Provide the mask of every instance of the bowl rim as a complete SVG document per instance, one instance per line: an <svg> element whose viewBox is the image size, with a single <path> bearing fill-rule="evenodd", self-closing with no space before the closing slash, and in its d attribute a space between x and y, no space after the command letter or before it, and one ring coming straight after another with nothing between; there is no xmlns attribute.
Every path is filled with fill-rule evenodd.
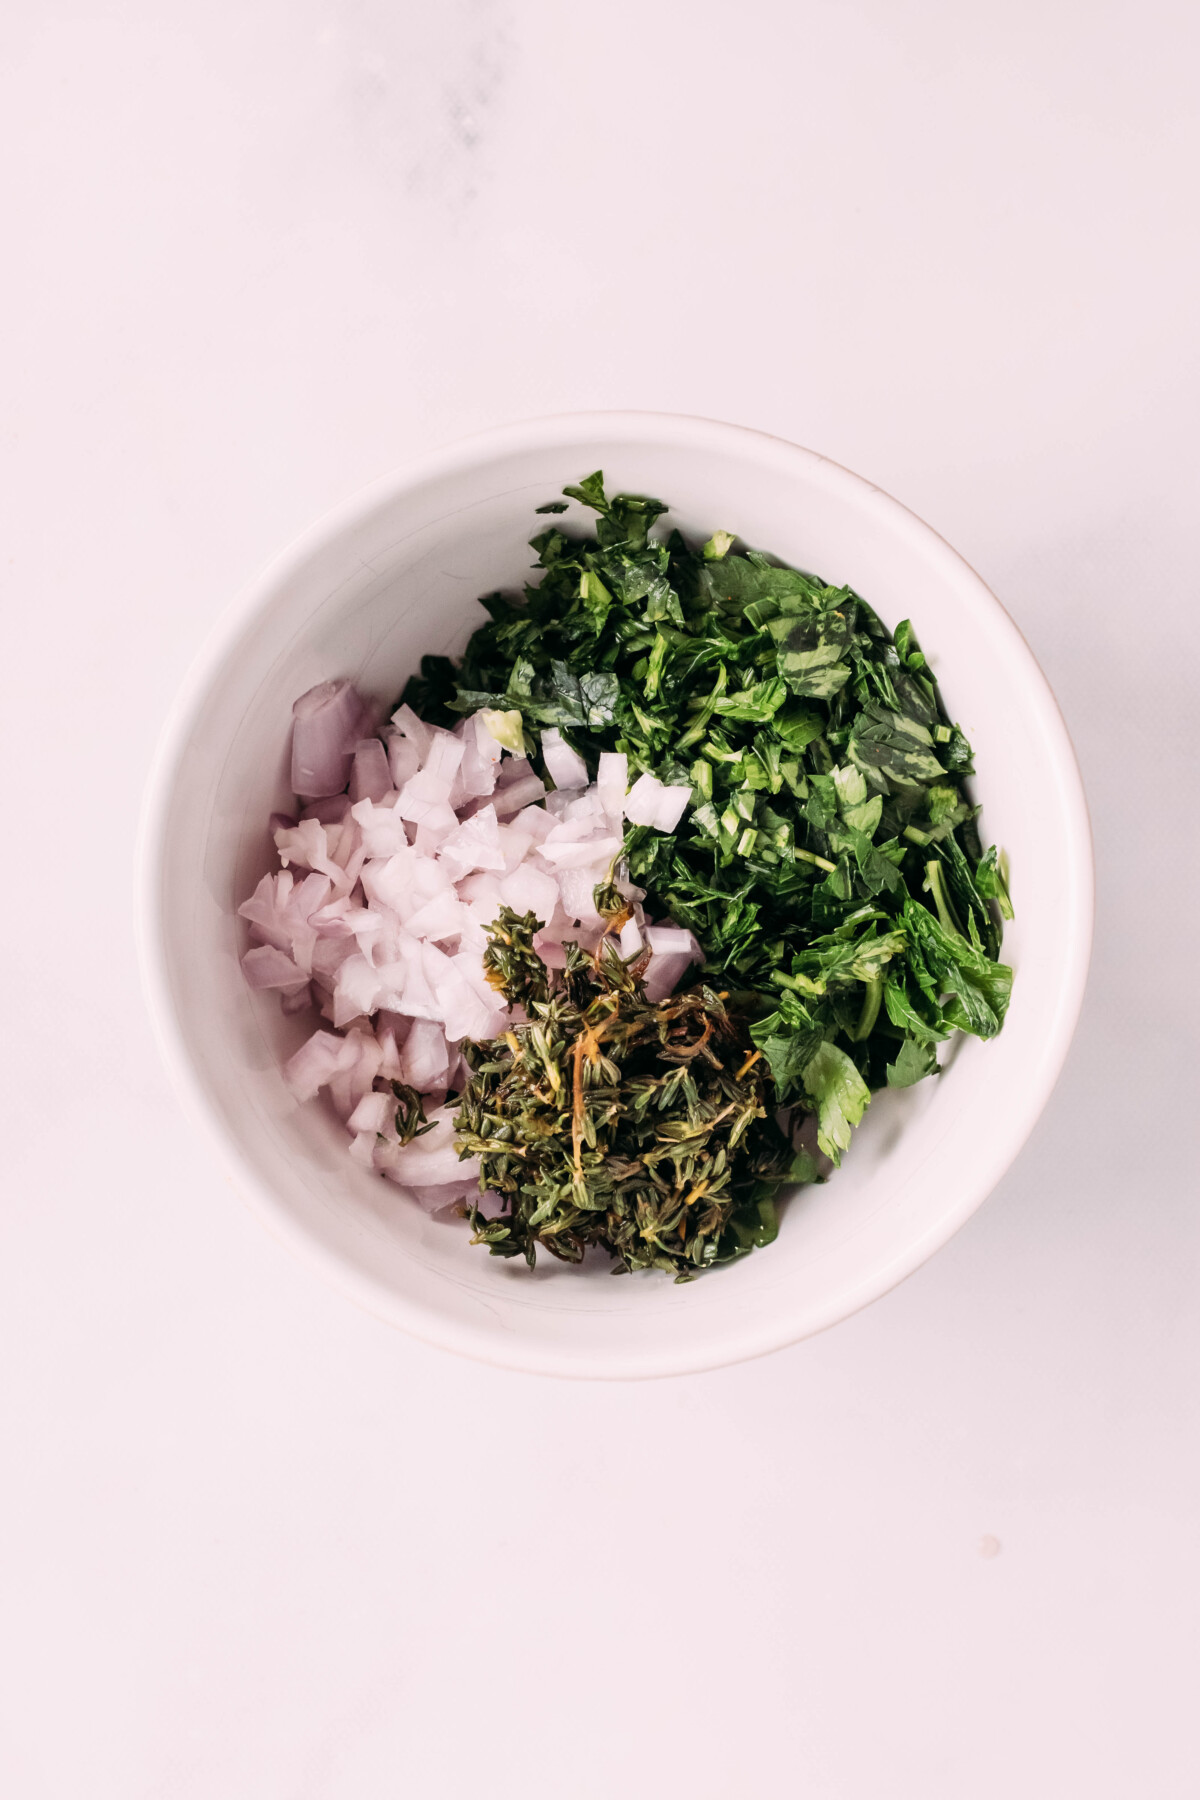
<svg viewBox="0 0 1200 1800"><path fill-rule="evenodd" d="M822 454L771 433L698 415L636 410L591 410L527 418L456 438L389 470L327 510L276 553L216 616L167 708L146 780L136 842L134 922L143 994L160 1054L185 1111L237 1192L275 1236L370 1314L428 1344L490 1364L525 1372L583 1379L643 1379L699 1372L766 1355L827 1329L889 1292L948 1242L990 1194L1022 1150L1058 1082L1081 1010L1092 949L1095 875L1091 825L1078 760L1057 699L1019 627L973 567L931 526L876 484ZM160 890L160 873L174 781L202 702L232 648L269 595L318 552L390 500L504 455L567 444L580 437L736 453L739 447L796 469L820 470L823 480L858 498L897 529L932 544L956 577L996 612L992 623L1008 635L1047 733L1057 744L1053 773L1070 845L1072 925L1067 956L1059 966L1053 1026L1042 1046L1040 1085L1031 1089L1013 1131L964 1185L960 1199L882 1270L875 1269L803 1323L774 1312L708 1352L694 1345L673 1355L649 1353L638 1367L612 1368L604 1355L565 1359L553 1345L512 1343L508 1334L479 1333L427 1313L318 1243L245 1159L219 1121L187 1048L172 1000Z"/></svg>

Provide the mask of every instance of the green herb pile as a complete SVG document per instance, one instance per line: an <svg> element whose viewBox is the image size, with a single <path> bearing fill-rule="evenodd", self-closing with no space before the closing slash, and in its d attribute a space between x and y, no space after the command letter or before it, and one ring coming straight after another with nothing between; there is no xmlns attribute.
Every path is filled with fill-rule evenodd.
<svg viewBox="0 0 1200 1800"><path fill-rule="evenodd" d="M554 725L593 767L601 750L625 752L631 781L642 771L692 787L692 803L674 834L629 826L624 845L625 873L646 891L646 913L692 929L706 954L705 981L733 993L772 1075L776 1101L817 1115L820 1149L836 1164L874 1089L904 1086L937 1071L937 1045L958 1029L987 1039L1000 1031L1009 999L1012 971L998 960L1002 917L1012 916L998 854L980 843L964 781L973 771L971 747L942 706L937 686L907 620L892 635L861 596L748 551L734 554L734 536L721 530L695 550L677 533L650 535L663 503L637 495L607 498L598 472L562 492L596 512L595 536L578 540L552 525L531 540L542 575L519 599L497 594L483 600L490 618L472 637L460 664L428 657L404 697L424 717L444 724L481 707L520 712L528 753L539 759L538 728Z"/></svg>
<svg viewBox="0 0 1200 1800"><path fill-rule="evenodd" d="M773 1084L743 1022L726 1005L729 996L703 984L654 1004L646 1000L639 975L647 954L626 964L609 937L594 957L569 944L565 972L551 974L531 946L539 920L505 909L491 929L485 965L492 984L529 1017L500 1040L464 1046L472 1072L456 1124L459 1148L482 1159L481 1185L502 1195L508 1211L496 1220L470 1210L477 1240L501 1256L523 1255L532 1267L539 1244L564 1261L579 1262L591 1245L607 1249L621 1271L657 1266L682 1278L773 1240L777 1230L774 1190L781 1181L813 1178L816 1169L804 1151L795 1152L776 1122Z"/></svg>

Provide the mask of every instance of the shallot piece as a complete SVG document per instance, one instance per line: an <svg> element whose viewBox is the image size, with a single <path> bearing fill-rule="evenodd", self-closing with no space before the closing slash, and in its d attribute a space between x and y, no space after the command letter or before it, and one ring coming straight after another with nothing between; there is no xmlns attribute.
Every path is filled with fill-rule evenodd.
<svg viewBox="0 0 1200 1800"><path fill-rule="evenodd" d="M448 1104L426 1115L431 1129L395 1151L389 1159L389 1166L406 1185L421 1187L471 1182L476 1188L480 1167L479 1157L461 1158L455 1146L453 1120L458 1107Z"/></svg>
<svg viewBox="0 0 1200 1800"><path fill-rule="evenodd" d="M599 757L596 788L598 796L605 813L609 818L618 822L622 819L628 781L628 769L627 756L623 753L604 752Z"/></svg>
<svg viewBox="0 0 1200 1800"><path fill-rule="evenodd" d="M409 706L403 704L392 716L391 724L416 746L419 758L423 759L432 740L435 728L425 724Z"/></svg>
<svg viewBox="0 0 1200 1800"><path fill-rule="evenodd" d="M350 801L356 803L365 799L381 804L393 787L387 751L378 737L358 741L355 747L350 786Z"/></svg>
<svg viewBox="0 0 1200 1800"><path fill-rule="evenodd" d="M691 799L693 789L688 785L664 785L661 790L654 825L659 832L670 833L676 830Z"/></svg>
<svg viewBox="0 0 1200 1800"><path fill-rule="evenodd" d="M428 724L402 705L378 736L369 736L363 702L348 681L316 687L295 704L293 771L299 805L271 817L271 828L282 869L264 877L239 910L250 930L242 967L250 988L279 994L283 1012L322 1020L283 1068L285 1082L299 1103L324 1092L345 1129L348 1155L361 1168L388 1179L430 1213L478 1199L478 1162L457 1158L452 1118L470 1073L459 1046L468 1039L486 1041L527 1022L521 1008L509 1009L484 972L487 929L505 905L540 921L533 944L548 968L562 969L568 941L595 953L608 928L595 903L596 888L615 880L631 909L618 937L621 956L640 959L651 999L664 998L701 954L690 932L645 924L642 890L631 884L620 861L626 819L660 830L675 830L692 791L643 773L627 795L628 765L624 754L602 753L593 783L585 760L551 727L540 736L551 793L529 763L521 714L483 711L460 720L452 732ZM404 1143L405 1088L422 1097L430 1129Z"/></svg>
<svg viewBox="0 0 1200 1800"><path fill-rule="evenodd" d="M626 921L619 934L619 945L622 958L627 960L639 954L645 948L645 941L636 917L632 916Z"/></svg>
<svg viewBox="0 0 1200 1800"><path fill-rule="evenodd" d="M356 742L360 739L365 713L364 701L348 679L320 683L294 702L291 773L292 789L302 799L310 800L339 794L347 787Z"/></svg>
<svg viewBox="0 0 1200 1800"><path fill-rule="evenodd" d="M407 782L420 768L420 752L417 742L412 738L397 733L388 739L387 750L392 785L398 790L403 788Z"/></svg>
<svg viewBox="0 0 1200 1800"><path fill-rule="evenodd" d="M345 1037L319 1029L295 1053L284 1066L284 1080L295 1098L301 1102L314 1098L320 1089L329 1084L348 1052L348 1042Z"/></svg>
<svg viewBox="0 0 1200 1800"><path fill-rule="evenodd" d="M690 931L672 927L648 926L645 933L646 942L651 954L645 978L646 997L652 1001L664 1000L675 988L689 965L694 962L702 963L704 959L698 943Z"/></svg>
<svg viewBox="0 0 1200 1800"><path fill-rule="evenodd" d="M308 976L281 950L269 945L263 945L247 952L242 959L242 968L248 983L254 989L276 989L296 991L308 985Z"/></svg>
<svg viewBox="0 0 1200 1800"><path fill-rule="evenodd" d="M336 824L341 823L352 806L348 795L340 793L335 795L316 799L304 808L298 821L294 819L290 821L293 826L298 823L313 820L323 825ZM286 825L288 820L286 815L272 815L273 819L277 818Z"/></svg>
<svg viewBox="0 0 1200 1800"><path fill-rule="evenodd" d="M649 773L643 773L636 780L625 797L623 804L624 817L633 824L651 827L655 826L664 789L656 777Z"/></svg>
<svg viewBox="0 0 1200 1800"><path fill-rule="evenodd" d="M685 785L663 785L653 774L643 773L633 785L623 803L624 816L632 823L650 827L666 833L676 829L691 798L692 788Z"/></svg>
<svg viewBox="0 0 1200 1800"><path fill-rule="evenodd" d="M589 779L587 765L582 756L563 740L560 732L555 728L546 728L541 736L543 758L547 770L557 789L582 789L586 787Z"/></svg>
<svg viewBox="0 0 1200 1800"><path fill-rule="evenodd" d="M504 786L498 782L493 801L494 809L498 818L509 818L523 809L544 799L546 795L545 785L535 774L530 773Z"/></svg>

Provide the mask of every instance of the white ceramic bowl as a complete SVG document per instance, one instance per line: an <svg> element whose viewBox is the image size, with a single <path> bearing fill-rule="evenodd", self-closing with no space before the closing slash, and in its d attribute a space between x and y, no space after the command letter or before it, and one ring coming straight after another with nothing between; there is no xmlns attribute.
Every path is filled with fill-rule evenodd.
<svg viewBox="0 0 1200 1800"><path fill-rule="evenodd" d="M150 787L142 836L142 939L150 1002L168 1064L244 1194L272 1228L374 1313L428 1341L493 1362L559 1375L637 1377L698 1370L767 1352L836 1322L892 1287L948 1239L989 1193L1022 1146L1055 1084L1081 1004L1091 939L1092 865L1087 811L1072 747L1050 689L1017 629L978 577L929 527L866 481L806 450L754 432L705 420L650 414L593 414L529 422L471 439L381 482L324 520L282 556L225 618L174 707ZM376 695L394 697L423 652L458 652L481 615L476 596L526 579L535 507L599 466L610 487L659 495L683 532L705 536L719 526L795 565L857 588L891 627L908 616L976 753L983 836L1008 850L1016 915L1004 943L1016 973L1010 1014L998 1040L959 1040L940 1079L876 1096L841 1169L826 1186L801 1190L789 1204L775 1245L692 1283L567 1269L544 1258L535 1273L471 1247L462 1220L435 1220L349 1160L343 1128L320 1105L294 1106L278 1068L311 1025L281 1017L276 997L249 993L240 975L237 905L273 861L265 820L287 804L290 703L319 680L346 675Z"/></svg>

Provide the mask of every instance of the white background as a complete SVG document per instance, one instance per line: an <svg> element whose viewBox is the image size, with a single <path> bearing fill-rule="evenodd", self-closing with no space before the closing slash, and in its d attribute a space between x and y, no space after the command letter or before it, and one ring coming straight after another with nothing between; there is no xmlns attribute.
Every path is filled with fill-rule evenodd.
<svg viewBox="0 0 1200 1800"><path fill-rule="evenodd" d="M8 0L0 81L3 626L4 912L0 1792L14 1800L644 1800L997 1800L1195 1796L1198 1274L1195 1176L1197 500L1197 12L1186 0L637 0L78 0ZM129 873L142 781L171 694L219 609L287 539L365 480L458 434L529 414L611 405L699 412L765 428L824 451L903 498L977 565L1023 627L1059 695L1078 747L1096 823L1100 915L1090 992L1067 1072L1027 1151L973 1224L906 1286L818 1341L724 1373L633 1387L572 1386L475 1367L411 1343L356 1310L264 1235L188 1127L159 1067L138 992Z"/></svg>

